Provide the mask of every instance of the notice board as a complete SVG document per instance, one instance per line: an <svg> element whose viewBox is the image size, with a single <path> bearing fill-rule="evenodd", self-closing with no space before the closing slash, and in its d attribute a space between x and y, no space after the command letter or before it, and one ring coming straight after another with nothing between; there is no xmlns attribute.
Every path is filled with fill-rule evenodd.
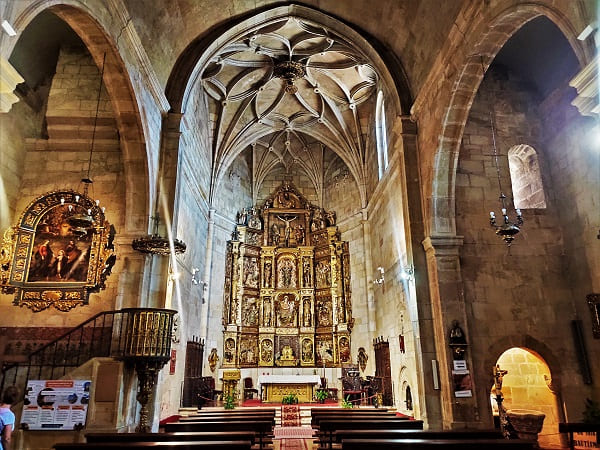
<svg viewBox="0 0 600 450"><path fill-rule="evenodd" d="M70 430L80 428L85 425L90 395L91 380L28 380L21 422L28 430Z"/></svg>

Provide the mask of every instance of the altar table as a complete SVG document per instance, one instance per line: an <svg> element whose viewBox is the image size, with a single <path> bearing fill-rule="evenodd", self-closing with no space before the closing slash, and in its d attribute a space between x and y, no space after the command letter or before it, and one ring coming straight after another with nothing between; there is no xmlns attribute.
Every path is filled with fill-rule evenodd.
<svg viewBox="0 0 600 450"><path fill-rule="evenodd" d="M260 375L258 378L258 384L261 394L262 401L267 402L281 402L284 396L291 394L296 394L300 403L312 402L314 395L314 389L315 385L320 386L320 377L317 375Z"/></svg>

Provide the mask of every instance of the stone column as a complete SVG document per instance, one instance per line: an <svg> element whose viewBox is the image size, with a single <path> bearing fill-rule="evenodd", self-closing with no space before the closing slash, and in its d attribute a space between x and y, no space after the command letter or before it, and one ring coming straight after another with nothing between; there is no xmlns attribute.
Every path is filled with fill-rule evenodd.
<svg viewBox="0 0 600 450"><path fill-rule="evenodd" d="M374 333L376 329L375 314L375 303L373 286L372 265L371 242L370 222L368 220L367 210L365 207L362 211L362 218L361 222L363 234L363 238L365 257L365 277L366 283L367 305L368 337L370 343L375 338Z"/></svg>
<svg viewBox="0 0 600 450"><path fill-rule="evenodd" d="M462 428L468 426L473 427L480 421L476 398L476 387L474 381L472 388L473 397L455 398L452 378L453 362L452 351L449 345L449 334L453 321L458 321L466 336L469 346L466 351L465 358L472 380L474 369L471 356L472 350L472 343L468 325L459 257L459 251L464 239L460 236L429 236L422 242L426 252L430 289L435 346L439 368L439 374L441 393L442 424L445 429Z"/></svg>
<svg viewBox="0 0 600 450"><path fill-rule="evenodd" d="M118 279L117 295L115 301L115 309L129 308L134 307L143 307L144 297L141 293L145 292L144 287L144 275L149 264L149 257L132 249L131 244L133 240L139 236L128 234L124 234L115 238L117 259L120 269L118 272L113 269L112 277L118 274L119 280Z"/></svg>

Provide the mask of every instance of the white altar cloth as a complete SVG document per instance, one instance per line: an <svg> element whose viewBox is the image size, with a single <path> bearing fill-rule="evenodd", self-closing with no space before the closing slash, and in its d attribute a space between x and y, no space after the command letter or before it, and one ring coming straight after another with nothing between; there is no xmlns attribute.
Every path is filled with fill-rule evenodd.
<svg viewBox="0 0 600 450"><path fill-rule="evenodd" d="M260 390L260 385L265 384L315 384L320 386L320 375L259 375L257 383Z"/></svg>

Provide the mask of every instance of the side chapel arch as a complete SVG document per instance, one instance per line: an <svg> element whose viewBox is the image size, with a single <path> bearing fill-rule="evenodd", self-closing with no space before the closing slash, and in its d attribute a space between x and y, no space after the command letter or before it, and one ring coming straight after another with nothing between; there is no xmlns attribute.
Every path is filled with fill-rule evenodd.
<svg viewBox="0 0 600 450"><path fill-rule="evenodd" d="M125 192L126 196L126 232L146 232L150 208L150 182L146 141L137 101L133 87L123 60L117 51L106 29L96 17L92 9L83 2L72 0L39 0L30 5L13 23L17 30L24 29L42 10L48 10L68 24L82 40L98 67L102 66L103 57L106 52L104 84L109 95L117 124L121 146L126 186Z"/></svg>
<svg viewBox="0 0 600 450"><path fill-rule="evenodd" d="M428 205L428 235L456 235L455 210L455 181L460 147L465 126L475 96L483 78L482 65L487 69L506 42L524 25L535 18L543 15L553 22L564 34L581 65L586 59L582 46L575 38L577 34L569 20L559 11L542 5L528 4L509 8L503 11L487 24L483 14L481 22L471 27L472 36L481 36L473 47L473 51L466 55L460 71L452 88L452 93L445 111L439 137L439 143L434 156L431 192L431 200ZM484 27L484 32L478 31Z"/></svg>

